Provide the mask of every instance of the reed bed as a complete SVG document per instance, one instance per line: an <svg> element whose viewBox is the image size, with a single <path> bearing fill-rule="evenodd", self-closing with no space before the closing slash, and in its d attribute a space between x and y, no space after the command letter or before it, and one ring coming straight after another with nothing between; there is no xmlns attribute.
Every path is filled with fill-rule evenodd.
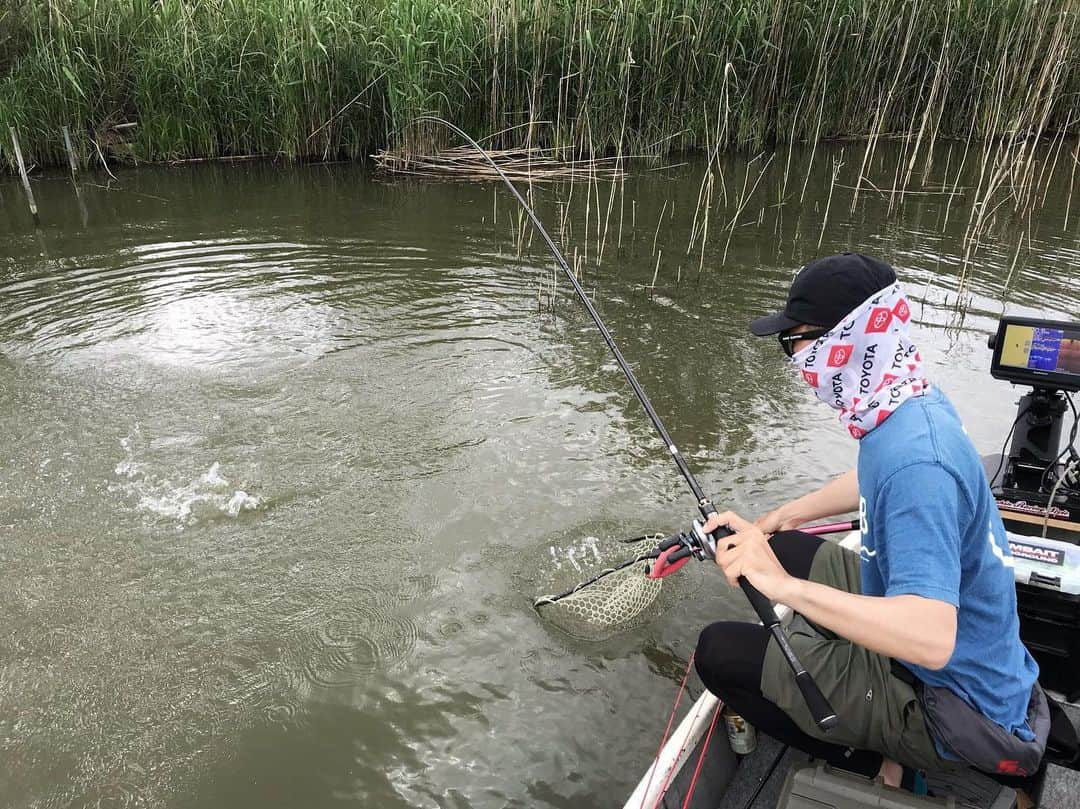
<svg viewBox="0 0 1080 809"><path fill-rule="evenodd" d="M866 163L880 138L902 136L911 145L895 186L928 169L932 144L943 138L977 142L998 138L1008 144L1078 132L1080 114L1080 30L1076 0L745 0L736 4L700 0L67 0L8 0L0 5L0 132L17 126L25 150L37 164L64 164L62 126L71 126L82 159L152 161L262 154L304 159L358 158L381 148L428 155L454 143L443 133L406 126L421 113L439 113L499 148L544 148L559 158L633 153L655 155L688 149L740 149L753 153L777 144L833 138L866 138ZM1016 166L1031 162L1024 147L1006 145L989 158L985 184L998 187ZM12 165L10 147L0 142L0 160Z"/></svg>

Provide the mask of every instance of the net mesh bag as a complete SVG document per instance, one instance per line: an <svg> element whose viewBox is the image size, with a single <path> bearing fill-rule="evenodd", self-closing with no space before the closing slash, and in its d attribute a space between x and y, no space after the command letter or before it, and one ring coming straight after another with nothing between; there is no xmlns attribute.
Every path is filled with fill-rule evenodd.
<svg viewBox="0 0 1080 809"><path fill-rule="evenodd" d="M622 545L624 554L621 566L598 570L593 578L565 593L555 596L543 596L534 601L534 607L543 619L570 635L587 640L604 639L619 631L624 631L646 620L646 612L661 594L662 580L647 579L646 570L658 540L663 536L658 534L643 537L631 544Z"/></svg>

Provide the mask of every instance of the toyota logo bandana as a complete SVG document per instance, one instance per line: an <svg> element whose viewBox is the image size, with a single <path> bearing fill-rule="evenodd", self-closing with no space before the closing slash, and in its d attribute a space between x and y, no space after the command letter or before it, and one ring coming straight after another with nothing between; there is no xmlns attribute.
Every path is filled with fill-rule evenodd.
<svg viewBox="0 0 1080 809"><path fill-rule="evenodd" d="M840 412L840 419L854 438L860 439L880 424L906 400L923 394L930 386L923 374L921 356L907 333L911 312L898 282L870 297L830 331L791 358L819 399Z"/></svg>

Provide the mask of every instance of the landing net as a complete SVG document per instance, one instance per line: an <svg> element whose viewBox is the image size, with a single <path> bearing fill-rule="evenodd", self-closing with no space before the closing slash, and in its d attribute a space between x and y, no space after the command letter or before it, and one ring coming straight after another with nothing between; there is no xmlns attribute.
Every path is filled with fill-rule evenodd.
<svg viewBox="0 0 1080 809"><path fill-rule="evenodd" d="M646 612L660 596L663 579L647 579L646 572L647 564L656 557L655 548L664 535L657 534L645 536L620 546L623 553L621 564L599 570L589 579L562 594L542 596L534 602L534 607L543 619L570 635L587 640L603 639L619 631L623 631L647 620Z"/></svg>

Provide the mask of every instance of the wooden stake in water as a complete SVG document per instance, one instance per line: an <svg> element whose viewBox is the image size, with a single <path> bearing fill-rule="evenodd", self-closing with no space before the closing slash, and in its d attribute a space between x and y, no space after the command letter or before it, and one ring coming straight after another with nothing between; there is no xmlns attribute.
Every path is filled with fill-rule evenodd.
<svg viewBox="0 0 1080 809"><path fill-rule="evenodd" d="M38 213L36 203L33 195L24 161L19 144L15 127L9 127L12 141L23 185L35 224L39 223Z"/></svg>
<svg viewBox="0 0 1080 809"><path fill-rule="evenodd" d="M80 190L77 179L78 166L78 162L73 144L69 127L65 125L62 129L64 143L69 162L70 173L73 188L79 209L82 223L84 228L88 226L88 213L84 202L82 199Z"/></svg>
<svg viewBox="0 0 1080 809"><path fill-rule="evenodd" d="M65 147L69 162L70 171L73 177L77 174L78 168L71 137L69 127L65 125L62 130Z"/></svg>

